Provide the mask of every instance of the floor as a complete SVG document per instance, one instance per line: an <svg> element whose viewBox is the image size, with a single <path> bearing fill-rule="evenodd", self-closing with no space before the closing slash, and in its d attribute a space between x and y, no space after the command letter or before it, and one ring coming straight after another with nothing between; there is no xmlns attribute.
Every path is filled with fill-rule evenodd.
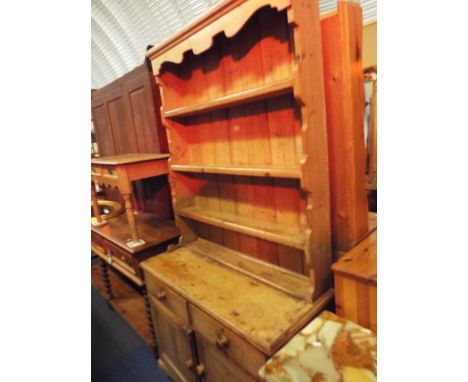
<svg viewBox="0 0 468 382"><path fill-rule="evenodd" d="M92 332L91 347L92 382L171 382L159 368L153 354L145 343L127 323L122 317L109 307L107 303L92 286L91 334Z"/></svg>

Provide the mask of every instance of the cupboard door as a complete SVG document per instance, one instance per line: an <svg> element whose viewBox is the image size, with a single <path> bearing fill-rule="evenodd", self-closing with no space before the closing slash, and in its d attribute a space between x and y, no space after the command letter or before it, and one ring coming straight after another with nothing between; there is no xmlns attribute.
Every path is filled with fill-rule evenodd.
<svg viewBox="0 0 468 382"><path fill-rule="evenodd" d="M192 331L171 311L152 296L151 301L153 309L153 317L157 340L161 365L173 380L183 382L194 382L197 380L195 372L196 361L194 335Z"/></svg>
<svg viewBox="0 0 468 382"><path fill-rule="evenodd" d="M196 338L197 350L199 359L199 363L197 366L197 370L200 375L202 382L218 382L222 381L237 382L253 382L256 380L244 371L227 356L218 350L216 346L205 340L197 333Z"/></svg>
<svg viewBox="0 0 468 382"><path fill-rule="evenodd" d="M212 345L214 350L231 361L242 367L247 372L251 375L256 376L261 366L265 363L267 359L265 355L241 337L201 310L193 305L189 304L190 315L192 320L192 326L198 337L198 333L202 336L204 340Z"/></svg>

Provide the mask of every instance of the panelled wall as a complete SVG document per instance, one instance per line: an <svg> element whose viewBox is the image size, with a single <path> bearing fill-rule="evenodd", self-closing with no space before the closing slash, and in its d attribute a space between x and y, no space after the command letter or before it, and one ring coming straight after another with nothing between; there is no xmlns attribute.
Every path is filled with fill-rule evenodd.
<svg viewBox="0 0 468 382"><path fill-rule="evenodd" d="M153 80L150 66L146 61L145 63L116 80L102 88L92 91L92 110L93 122L100 156L106 156L130 153L168 153L166 132L161 123L160 112L160 97ZM136 205L139 210L150 212L162 218L172 218L172 209L170 201L170 191L167 176L135 182ZM119 193L115 190L106 189L106 194L113 200L121 201Z"/></svg>

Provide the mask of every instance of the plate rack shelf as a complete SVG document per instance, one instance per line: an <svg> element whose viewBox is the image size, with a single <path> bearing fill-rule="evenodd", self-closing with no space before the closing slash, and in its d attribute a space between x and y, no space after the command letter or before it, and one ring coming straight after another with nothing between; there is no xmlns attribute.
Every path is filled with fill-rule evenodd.
<svg viewBox="0 0 468 382"><path fill-rule="evenodd" d="M200 238L297 273L299 277L308 276L312 287L309 302L330 288L331 234L325 102L319 21L312 23L306 17L312 13L299 2L286 0L226 1L229 12L210 22L209 28L201 28L187 39L183 38L184 32L167 44L150 50L147 54L153 65L153 72L160 89L162 102L161 112L163 123L167 129L170 152L170 180L176 221L182 232L181 244L185 245Z"/></svg>

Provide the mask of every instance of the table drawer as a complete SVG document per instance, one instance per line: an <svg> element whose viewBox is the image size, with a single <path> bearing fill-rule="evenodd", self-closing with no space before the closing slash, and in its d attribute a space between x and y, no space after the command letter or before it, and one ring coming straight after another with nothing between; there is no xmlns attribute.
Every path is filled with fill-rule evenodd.
<svg viewBox="0 0 468 382"><path fill-rule="evenodd" d="M107 258L105 246L103 238L100 236L91 231L91 250L97 255L105 259Z"/></svg>
<svg viewBox="0 0 468 382"><path fill-rule="evenodd" d="M105 253L105 250L103 246L103 241L102 237L91 231L91 236L92 248L96 248L96 250L102 252L100 253Z"/></svg>
<svg viewBox="0 0 468 382"><path fill-rule="evenodd" d="M168 287L155 278L145 273L145 278L147 293L151 296L173 312L185 325L189 325L189 318L188 314L187 303L185 299Z"/></svg>
<svg viewBox="0 0 468 382"><path fill-rule="evenodd" d="M138 267L136 263L131 254L130 254L118 247L109 242L107 245L107 255L112 257L112 262L116 263L131 273L136 275L137 273Z"/></svg>
<svg viewBox="0 0 468 382"><path fill-rule="evenodd" d="M242 338L196 307L189 303L190 314L192 319L192 326L195 332L200 334L210 343L216 346L217 351L222 353L254 377L256 377L259 369L263 364L267 358L264 354Z"/></svg>

